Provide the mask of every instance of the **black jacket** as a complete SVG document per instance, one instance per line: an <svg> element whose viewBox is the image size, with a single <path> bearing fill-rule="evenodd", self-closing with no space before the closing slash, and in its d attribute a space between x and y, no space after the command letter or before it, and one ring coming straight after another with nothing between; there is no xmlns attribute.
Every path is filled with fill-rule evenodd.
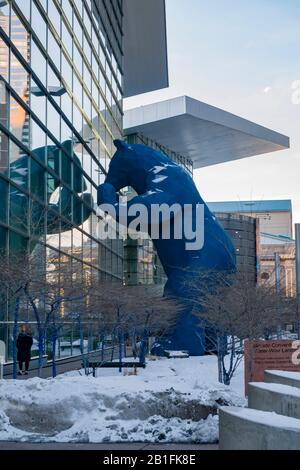
<svg viewBox="0 0 300 470"><path fill-rule="evenodd" d="M30 359L31 353L31 349L33 342L32 336L30 334L24 333L20 333L18 336L16 345L17 347L17 357L18 361L29 361Z"/></svg>

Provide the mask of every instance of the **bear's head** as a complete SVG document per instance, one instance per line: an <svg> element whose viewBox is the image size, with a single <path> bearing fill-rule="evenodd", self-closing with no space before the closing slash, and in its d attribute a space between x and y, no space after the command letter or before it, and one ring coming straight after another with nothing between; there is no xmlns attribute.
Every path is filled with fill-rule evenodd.
<svg viewBox="0 0 300 470"><path fill-rule="evenodd" d="M118 191L126 186L130 186L139 194L143 194L147 189L147 180L151 171L155 165L170 163L172 163L167 157L151 148L144 145L136 144L127 144L123 141L115 139L114 144L117 149L110 162L107 176L105 182L113 185L116 191Z"/></svg>

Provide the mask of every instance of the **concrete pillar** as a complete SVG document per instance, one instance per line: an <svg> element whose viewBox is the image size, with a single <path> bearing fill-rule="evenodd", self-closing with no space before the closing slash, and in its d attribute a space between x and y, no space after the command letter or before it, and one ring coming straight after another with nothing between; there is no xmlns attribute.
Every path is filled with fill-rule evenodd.
<svg viewBox="0 0 300 470"><path fill-rule="evenodd" d="M276 288L276 292L279 294L281 290L281 271L280 258L280 254L276 252L274 253L275 267L275 274Z"/></svg>

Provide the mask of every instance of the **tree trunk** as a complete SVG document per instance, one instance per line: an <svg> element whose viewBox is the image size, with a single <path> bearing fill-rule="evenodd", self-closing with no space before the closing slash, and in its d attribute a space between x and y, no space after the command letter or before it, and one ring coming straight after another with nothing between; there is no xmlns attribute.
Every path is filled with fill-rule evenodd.
<svg viewBox="0 0 300 470"><path fill-rule="evenodd" d="M119 369L120 374L122 371L122 334L120 330L118 333L119 352L119 364L120 362Z"/></svg>
<svg viewBox="0 0 300 470"><path fill-rule="evenodd" d="M43 365L44 346L44 333L42 328L40 326L39 328L38 335L39 333L38 340L39 355L38 366L38 373L39 377L41 377Z"/></svg>
<svg viewBox="0 0 300 470"><path fill-rule="evenodd" d="M56 377L57 373L56 366L56 350L57 336L55 333L52 338L52 376L53 378Z"/></svg>
<svg viewBox="0 0 300 470"><path fill-rule="evenodd" d="M218 379L220 383L223 383L223 373L222 358L222 354L220 337L218 334L217 341L217 348L218 356L217 354L218 368Z"/></svg>
<svg viewBox="0 0 300 470"><path fill-rule="evenodd" d="M17 297L15 306L14 317L13 336L13 378L16 379L17 377L17 347L16 343L17 343L18 332L18 328L19 310L20 301L19 297Z"/></svg>

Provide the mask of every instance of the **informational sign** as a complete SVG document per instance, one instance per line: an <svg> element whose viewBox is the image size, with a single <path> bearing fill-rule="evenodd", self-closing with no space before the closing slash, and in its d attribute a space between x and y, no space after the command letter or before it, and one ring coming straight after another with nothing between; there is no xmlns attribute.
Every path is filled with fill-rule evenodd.
<svg viewBox="0 0 300 470"><path fill-rule="evenodd" d="M5 345L4 341L0 340L0 379L4 378L3 377L3 365L5 361Z"/></svg>
<svg viewBox="0 0 300 470"><path fill-rule="evenodd" d="M253 341L245 341L244 349L245 353L245 394L247 395L249 382L264 382L264 370L274 370L293 371L300 372L300 340L255 340Z"/></svg>

